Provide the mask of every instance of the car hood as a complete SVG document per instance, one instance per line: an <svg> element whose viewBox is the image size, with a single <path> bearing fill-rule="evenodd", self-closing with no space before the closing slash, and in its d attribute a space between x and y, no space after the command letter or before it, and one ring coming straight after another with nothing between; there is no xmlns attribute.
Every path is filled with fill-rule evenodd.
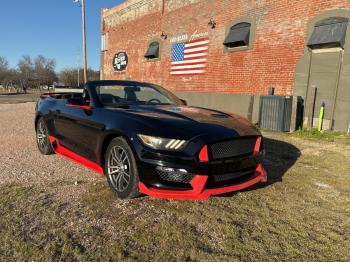
<svg viewBox="0 0 350 262"><path fill-rule="evenodd" d="M240 116L233 114L229 114L222 112L203 108L186 106L174 106L163 105L159 106L130 106L129 108L121 109L111 109L121 111L122 110L130 117L143 122L153 129L154 132L159 132L162 137L166 133L168 137L179 136L188 139L194 137L206 137L206 140L218 140L242 136L255 136L260 134L256 127L251 124L248 120Z"/></svg>

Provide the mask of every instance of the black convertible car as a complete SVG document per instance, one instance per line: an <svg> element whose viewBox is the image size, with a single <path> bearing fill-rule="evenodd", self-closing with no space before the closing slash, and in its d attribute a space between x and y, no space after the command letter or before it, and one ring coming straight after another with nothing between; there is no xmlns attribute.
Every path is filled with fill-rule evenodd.
<svg viewBox="0 0 350 262"><path fill-rule="evenodd" d="M245 119L239 116L202 108L187 106L185 102L161 87L156 85L131 81L94 81L86 84L83 93L58 93L43 95L37 104L35 123L38 148L42 154L60 154L84 165L107 177L110 187L119 198L133 198L142 193L156 197L182 199L205 199L210 196L243 189L260 182L266 182L267 177L261 163L264 155L262 136L258 130Z"/></svg>

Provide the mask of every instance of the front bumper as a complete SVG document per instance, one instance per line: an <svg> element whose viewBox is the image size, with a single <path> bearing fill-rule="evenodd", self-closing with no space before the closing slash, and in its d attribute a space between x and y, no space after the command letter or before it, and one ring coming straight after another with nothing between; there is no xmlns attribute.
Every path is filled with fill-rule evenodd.
<svg viewBox="0 0 350 262"><path fill-rule="evenodd" d="M205 186L209 177L205 175L195 175L193 179L190 183L193 189L189 190L171 190L152 188L147 186L141 182L139 184L139 190L140 192L154 197L172 199L196 199L201 200L208 199L212 195L217 195L225 193L232 192L244 189L249 187L260 182L267 182L267 177L266 173L261 164L258 164L255 170L253 177L243 182L223 187L214 188L206 189Z"/></svg>
<svg viewBox="0 0 350 262"><path fill-rule="evenodd" d="M267 181L267 176L265 171L262 166L264 154L261 150L261 138L258 137L253 155L246 155L231 159L214 160L207 156L208 153L202 150L196 154L198 157L193 159L184 157L156 154L152 154L150 151L139 154L139 165L140 170L139 174L140 178L139 189L140 192L154 197L172 199L207 199L212 195L216 195L241 190L258 183ZM157 174L157 168L161 167L177 170L185 170L185 175L182 181L176 182L167 180ZM180 177L179 173L174 173L174 176ZM202 148L207 150L207 145ZM190 179L188 179L190 173Z"/></svg>

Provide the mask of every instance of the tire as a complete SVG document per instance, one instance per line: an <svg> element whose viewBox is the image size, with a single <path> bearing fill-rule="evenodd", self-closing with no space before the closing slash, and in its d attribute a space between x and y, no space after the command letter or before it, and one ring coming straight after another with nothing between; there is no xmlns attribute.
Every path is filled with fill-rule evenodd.
<svg viewBox="0 0 350 262"><path fill-rule="evenodd" d="M45 155L49 155L54 154L54 151L49 139L49 135L48 131L47 126L43 118L41 118L37 121L36 130L36 139L38 148L41 154Z"/></svg>
<svg viewBox="0 0 350 262"><path fill-rule="evenodd" d="M139 181L138 171L135 158L132 150L124 138L119 137L112 140L109 145L105 153L105 158L104 170L107 177L108 183L111 189L116 196L121 199L129 199L134 198L139 196L140 194L138 189Z"/></svg>

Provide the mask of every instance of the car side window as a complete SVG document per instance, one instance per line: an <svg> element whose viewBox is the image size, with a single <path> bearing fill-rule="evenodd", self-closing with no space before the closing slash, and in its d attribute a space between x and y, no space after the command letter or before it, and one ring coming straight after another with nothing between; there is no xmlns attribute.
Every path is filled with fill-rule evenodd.
<svg viewBox="0 0 350 262"><path fill-rule="evenodd" d="M155 100L160 102L158 103L162 103L166 104L169 103L169 99L168 99L163 95L154 89L150 88L141 87L141 88L140 92L137 92L136 95L138 101L143 101L148 102L146 101Z"/></svg>
<svg viewBox="0 0 350 262"><path fill-rule="evenodd" d="M98 88L98 94L100 101L102 104L109 105L114 104L120 101L124 98L125 94L123 87L119 86L112 86L110 87L106 86L102 88Z"/></svg>
<svg viewBox="0 0 350 262"><path fill-rule="evenodd" d="M107 85L103 86L99 86L96 88L96 92L99 98L100 102L104 105L129 104L147 105L166 104L176 104L177 102L172 96L167 93L167 91L163 90L159 87L147 85Z"/></svg>

